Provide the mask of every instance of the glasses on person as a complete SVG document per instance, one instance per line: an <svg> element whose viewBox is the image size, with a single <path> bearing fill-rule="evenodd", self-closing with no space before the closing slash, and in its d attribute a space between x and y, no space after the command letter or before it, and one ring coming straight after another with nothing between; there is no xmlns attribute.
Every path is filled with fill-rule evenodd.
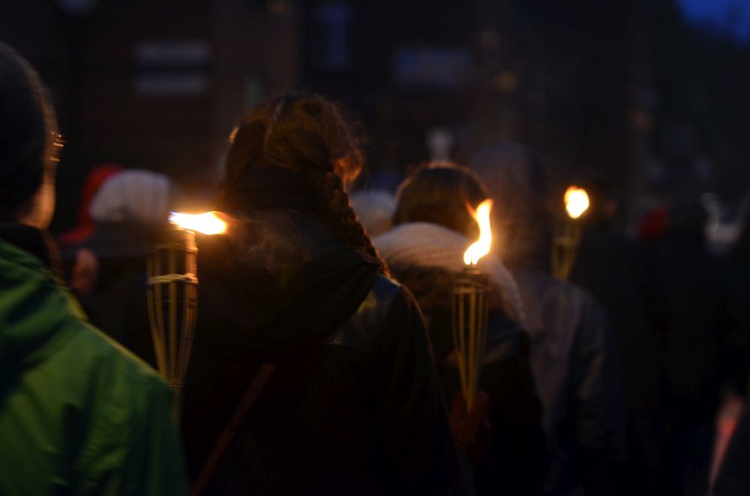
<svg viewBox="0 0 750 496"><path fill-rule="evenodd" d="M65 141L62 136L62 135L56 132L52 132L52 145L50 155L50 159L52 162L57 163L60 161L60 156L65 145Z"/></svg>

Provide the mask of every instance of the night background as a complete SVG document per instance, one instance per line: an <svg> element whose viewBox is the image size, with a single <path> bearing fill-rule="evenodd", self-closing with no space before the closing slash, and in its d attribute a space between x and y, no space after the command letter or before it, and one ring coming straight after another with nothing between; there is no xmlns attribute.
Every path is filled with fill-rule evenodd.
<svg viewBox="0 0 750 496"><path fill-rule="evenodd" d="M56 232L72 226L85 174L97 164L111 163L166 172L177 182L193 207L207 200L217 179L225 138L243 112L267 96L293 90L314 90L348 105L369 133L368 169L359 187L393 189L410 165L433 157L464 161L478 145L497 137L527 143L541 155L559 186L589 175L606 179L620 200L623 227L669 196L714 194L727 221L743 215L742 201L750 183L750 141L747 137L750 96L750 9L742 0L577 0L569 3L552 0L415 0L411 1L267 0L0 0L0 39L15 47L35 65L49 86L67 143L58 178L58 207L52 228Z"/></svg>

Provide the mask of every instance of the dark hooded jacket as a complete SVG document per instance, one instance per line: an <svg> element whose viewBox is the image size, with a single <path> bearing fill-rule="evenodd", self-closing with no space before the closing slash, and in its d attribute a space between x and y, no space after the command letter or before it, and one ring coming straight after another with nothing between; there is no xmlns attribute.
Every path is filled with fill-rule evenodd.
<svg viewBox="0 0 750 496"><path fill-rule="evenodd" d="M192 476L196 477L220 433L261 363L278 364L234 438L205 493L210 494L458 494L464 490L429 341L418 309L408 291L380 274L379 266L359 251L345 246L321 213L320 204L302 178L284 169L254 174L243 193L247 203L230 212L242 217L228 236L200 240L200 286L197 330L185 390L183 428Z"/></svg>
<svg viewBox="0 0 750 496"><path fill-rule="evenodd" d="M620 356L601 306L588 292L550 275L551 225L545 171L524 146L496 142L480 149L468 164L484 182L494 201L493 231L499 235L495 249L516 280L526 312L531 343L532 370L544 410L544 425L550 459L550 470L545 489L547 494L617 494L617 478L626 422L624 411L622 368Z"/></svg>

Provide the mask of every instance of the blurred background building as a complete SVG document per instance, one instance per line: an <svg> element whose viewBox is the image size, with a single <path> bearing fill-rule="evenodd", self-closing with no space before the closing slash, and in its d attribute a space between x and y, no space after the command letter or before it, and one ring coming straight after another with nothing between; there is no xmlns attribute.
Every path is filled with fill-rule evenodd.
<svg viewBox="0 0 750 496"><path fill-rule="evenodd" d="M73 225L76 201L85 175L97 163L110 162L168 173L187 192L198 192L215 183L225 138L243 111L269 95L292 90L314 90L344 102L358 116L371 137L369 168L362 185L392 188L410 165L431 158L464 160L477 145L496 137L525 142L540 153L561 185L583 174L595 173L610 180L630 216L678 184L699 194L710 191L726 202L737 204L749 182L750 141L742 136L750 105L744 90L750 82L750 57L746 43L730 33L688 21L684 14L691 0L626 0L561 2L554 0L212 0L0 0L0 39L14 46L35 64L50 87L67 142L59 188L60 206L53 228L60 230Z"/></svg>

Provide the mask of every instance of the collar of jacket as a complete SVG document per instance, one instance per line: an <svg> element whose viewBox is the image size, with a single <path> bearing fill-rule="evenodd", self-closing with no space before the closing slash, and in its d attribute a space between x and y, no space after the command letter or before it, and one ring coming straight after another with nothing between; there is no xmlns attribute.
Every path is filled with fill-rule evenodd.
<svg viewBox="0 0 750 496"><path fill-rule="evenodd" d="M61 277L60 252L53 238L46 232L30 226L13 222L0 222L0 239L38 258L47 269L52 271L55 276Z"/></svg>
<svg viewBox="0 0 750 496"><path fill-rule="evenodd" d="M373 242L383 257L394 267L407 267L412 266L443 269L456 274L464 269L463 254L473 241L461 234L437 224L422 222L411 222L399 225L383 235L376 237ZM499 290L504 312L513 320L522 326L526 326L526 316L519 290L513 277L507 268L495 257L490 254L479 261L479 268L489 276L491 283Z"/></svg>

